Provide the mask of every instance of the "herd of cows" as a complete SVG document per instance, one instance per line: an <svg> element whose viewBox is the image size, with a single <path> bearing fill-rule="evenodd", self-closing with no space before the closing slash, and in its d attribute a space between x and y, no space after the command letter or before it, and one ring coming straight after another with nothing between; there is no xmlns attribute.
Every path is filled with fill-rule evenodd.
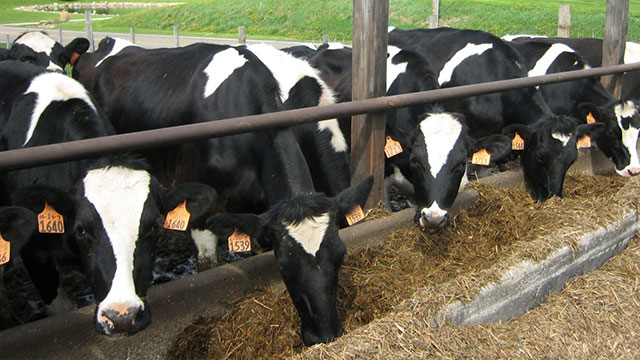
<svg viewBox="0 0 640 360"><path fill-rule="evenodd" d="M95 329L105 335L127 335L143 330L152 320L145 296L150 282L156 242L168 213L184 204L190 215L186 221L201 263L215 263L218 243L240 233L249 235L252 252L274 249L277 265L300 317L304 345L329 342L344 332L336 307L338 273L347 249L338 236L338 229L346 225L345 216L357 205L364 206L373 182L372 176L350 187L350 119L331 119L314 123L208 139L136 153L116 154L2 173L0 233L11 247L0 255L0 274L19 255L49 314L59 313L74 307L60 284L59 263L73 264L85 274L96 298ZM0 151L158 128L351 101L351 48L328 43L317 48L303 45L279 50L265 45L233 46L200 43L178 48L148 50L121 39L105 37L95 52L88 52L89 40L79 37L64 47L41 32L26 32L0 54ZM423 227L444 227L450 222L448 212L466 178L466 168L473 154L484 148L494 164L520 155L527 188L537 201L561 195L565 173L577 157L577 143L587 134L613 162L620 176L640 174L640 163L636 149L640 120L634 98L640 98L631 74L626 74L623 99L616 99L593 78L389 110L385 135L399 143L403 151L386 159L386 182L412 195L417 205L415 223ZM600 66L601 47L580 43L600 40L519 37L503 40L485 32L445 28L405 30L390 28L387 67L387 95L399 94ZM0 328L17 323L0 285ZM524 148L512 150L513 138L524 140ZM71 64L73 77L66 76L62 69Z"/></svg>

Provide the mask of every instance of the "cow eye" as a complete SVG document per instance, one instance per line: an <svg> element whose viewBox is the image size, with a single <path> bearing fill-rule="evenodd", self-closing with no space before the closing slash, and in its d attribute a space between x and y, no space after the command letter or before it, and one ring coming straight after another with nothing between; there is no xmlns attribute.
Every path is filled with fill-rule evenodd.
<svg viewBox="0 0 640 360"><path fill-rule="evenodd" d="M77 224L75 227L75 233L77 238L83 237L86 233L85 229L82 224Z"/></svg>

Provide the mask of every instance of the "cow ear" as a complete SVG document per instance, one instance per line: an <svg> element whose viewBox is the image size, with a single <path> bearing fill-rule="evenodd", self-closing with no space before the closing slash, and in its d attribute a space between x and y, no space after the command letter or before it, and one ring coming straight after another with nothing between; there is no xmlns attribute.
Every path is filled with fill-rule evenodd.
<svg viewBox="0 0 640 360"><path fill-rule="evenodd" d="M87 38L78 37L73 40L67 45L65 47L65 52L71 66L75 66L75 64L78 59L82 54L86 53L89 48L90 44Z"/></svg>
<svg viewBox="0 0 640 360"><path fill-rule="evenodd" d="M577 110L577 114L579 119L582 123L586 123L588 115L592 114L596 121L604 122L603 114L601 110L598 106L594 104L589 102L585 102L578 105Z"/></svg>
<svg viewBox="0 0 640 360"><path fill-rule="evenodd" d="M37 217L35 213L22 207L14 206L10 206L6 207L0 207L0 233L5 240L11 242L13 248L21 249L29 239L36 228Z"/></svg>
<svg viewBox="0 0 640 360"><path fill-rule="evenodd" d="M217 194L214 189L207 185L199 183L184 183L165 190L161 197L162 209L161 209L164 214L174 209L183 202L186 201L186 207L191 215L191 221L198 219L207 214L215 206L217 198Z"/></svg>
<svg viewBox="0 0 640 360"><path fill-rule="evenodd" d="M592 139L596 139L600 137L604 132L605 128L605 124L601 123L595 123L591 124L584 124L577 126L575 131L576 135L576 139L579 139L585 135L589 136Z"/></svg>
<svg viewBox="0 0 640 360"><path fill-rule="evenodd" d="M364 208L368 197L373 185L374 179L373 175L369 175L362 181L340 192L336 197L336 201L341 215L344 216L352 210L355 205L359 205Z"/></svg>
<svg viewBox="0 0 640 360"><path fill-rule="evenodd" d="M232 235L236 229L240 232L250 236L252 245L252 251L258 253L272 248L272 244L266 236L262 236L267 232L262 231L266 226L265 221L266 217L253 214L236 214L227 213L223 214L217 214L206 220L206 228L213 232L222 241Z"/></svg>
<svg viewBox="0 0 640 360"><path fill-rule="evenodd" d="M72 196L69 192L47 185L32 185L15 190L11 195L12 204L26 208L37 214L41 213L44 209L46 203L53 207L59 213L65 217L74 216L75 212L74 202Z"/></svg>
<svg viewBox="0 0 640 360"><path fill-rule="evenodd" d="M511 153L512 145L512 138L508 136L499 134L494 134L475 140L473 144L469 147L470 151L470 156L481 149L485 149L491 156L491 161L496 162L501 160L505 158Z"/></svg>

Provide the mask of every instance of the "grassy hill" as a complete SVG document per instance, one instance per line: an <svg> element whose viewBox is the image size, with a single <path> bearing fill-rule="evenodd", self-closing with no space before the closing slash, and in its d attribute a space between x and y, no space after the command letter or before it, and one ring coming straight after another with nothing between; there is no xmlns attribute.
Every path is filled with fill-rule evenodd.
<svg viewBox="0 0 640 360"><path fill-rule="evenodd" d="M174 25L178 25L182 34L236 37L238 26L245 26L249 38L274 38L281 39L318 40L325 34L329 34L333 40L349 42L351 38L352 16L352 0L265 0L257 1L235 0L182 0L185 4L177 6L141 10L117 16L110 20L94 22L93 29L99 31L128 32L133 25L137 32L170 33ZM606 0L549 0L532 2L528 0L440 0L440 25L484 30L498 35L524 33L543 35L555 35L557 31L558 4L568 4L572 6L572 21L571 34L575 37L602 37L605 22ZM403 28L427 27L431 8L431 0L390 0L390 25ZM34 21L59 18L58 13L30 13L14 11L14 6L51 3L56 1L41 0L1 0L0 5L0 23L24 21ZM628 40L640 41L640 0L631 0ZM80 30L85 28L83 23L64 23L62 28ZM71 18L84 18L79 13ZM58 0L59 4L71 3ZM73 2L91 2L85 0Z"/></svg>

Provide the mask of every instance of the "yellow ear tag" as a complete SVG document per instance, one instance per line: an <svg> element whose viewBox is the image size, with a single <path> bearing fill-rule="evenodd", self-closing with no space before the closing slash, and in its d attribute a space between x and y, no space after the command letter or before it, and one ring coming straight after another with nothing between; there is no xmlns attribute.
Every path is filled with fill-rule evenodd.
<svg viewBox="0 0 640 360"><path fill-rule="evenodd" d="M590 136L584 135L584 136L577 140L577 148L590 148L591 146Z"/></svg>
<svg viewBox="0 0 640 360"><path fill-rule="evenodd" d="M2 265L6 263L10 260L10 243L4 240L1 234L0 235L0 265Z"/></svg>
<svg viewBox="0 0 640 360"><path fill-rule="evenodd" d="M244 233L239 232L237 228L235 228L233 234L230 235L228 239L228 248L230 253L245 252L251 251L251 241L250 236Z"/></svg>
<svg viewBox="0 0 640 360"><path fill-rule="evenodd" d="M350 212L346 214L346 219L349 226L354 224L364 219L365 215L362 208L359 204L356 204L351 210Z"/></svg>
<svg viewBox="0 0 640 360"><path fill-rule="evenodd" d="M398 154L403 152L402 146L401 146L400 142L397 141L393 139L389 136L387 136L385 145L384 150L385 154L387 158L390 158Z"/></svg>
<svg viewBox="0 0 640 360"><path fill-rule="evenodd" d="M592 124L596 122L596 120L594 116L593 116L591 112L589 112L586 118L587 124Z"/></svg>
<svg viewBox="0 0 640 360"><path fill-rule="evenodd" d="M190 213L186 208L186 199L172 211L168 212L163 226L166 229L182 231L186 231L189 221L190 217Z"/></svg>
<svg viewBox="0 0 640 360"><path fill-rule="evenodd" d="M38 214L38 229L40 233L64 233L64 220L62 215L60 214L52 207L49 204L45 203L45 206L42 212Z"/></svg>
<svg viewBox="0 0 640 360"><path fill-rule="evenodd" d="M488 165L490 164L491 156L487 151L486 149L482 149L473 154L472 159L472 164L481 165Z"/></svg>
<svg viewBox="0 0 640 360"><path fill-rule="evenodd" d="M523 138L516 132L513 139L512 140L512 150L523 150L524 148L525 143Z"/></svg>

